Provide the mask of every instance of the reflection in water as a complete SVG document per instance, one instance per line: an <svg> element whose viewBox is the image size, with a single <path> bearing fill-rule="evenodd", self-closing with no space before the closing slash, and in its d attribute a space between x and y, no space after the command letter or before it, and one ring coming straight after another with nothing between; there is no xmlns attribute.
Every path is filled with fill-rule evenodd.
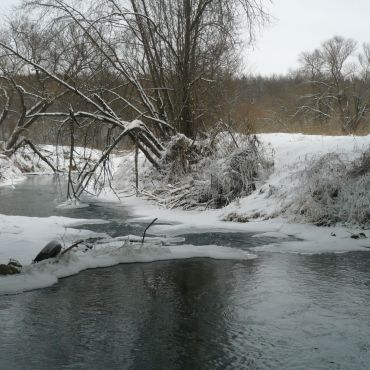
<svg viewBox="0 0 370 370"><path fill-rule="evenodd" d="M7 369L104 369L309 369L366 369L370 360L370 316L369 312L370 290L366 282L370 282L369 254L354 253L347 258L343 255L304 256L284 254L265 254L254 260L233 261L193 260L124 265L111 268L86 271L75 277L64 279L56 286L15 296L2 296L0 302L0 369ZM346 278L337 279L328 275L327 270L332 262L345 271Z"/></svg>
<svg viewBox="0 0 370 370"><path fill-rule="evenodd" d="M172 369L197 369L201 363L203 368L214 368L219 363L229 362L227 349L228 343L225 315L227 311L227 297L221 292L225 292L225 286L231 283L229 279L222 281L218 272L219 268L216 264L205 261L193 261L189 262L178 262L175 269L169 263L156 270L154 275L147 273L143 268L144 282L150 295L150 299L146 308L147 315L144 316L139 325L139 335L134 345L134 354L133 369L156 369L161 368Z"/></svg>
<svg viewBox="0 0 370 370"><path fill-rule="evenodd" d="M0 187L0 213L8 215L13 215L39 217L44 217L54 215L56 205L64 201L65 197L63 194L63 187L61 184L59 176L29 176L27 180L17 185L13 188L5 187Z"/></svg>
<svg viewBox="0 0 370 370"><path fill-rule="evenodd" d="M29 176L27 180L15 186L15 188L4 187L0 187L0 213L8 215L15 215L35 217L63 216L72 218L101 219L111 221L107 224L101 225L94 225L94 231L107 233L113 237L130 234L141 235L147 224L133 223L127 223L129 212L128 208L117 202L105 202L92 198L87 199L89 206L84 208L66 209L56 207L65 201L65 181L57 176ZM82 228L91 229L91 225L79 227Z"/></svg>
<svg viewBox="0 0 370 370"><path fill-rule="evenodd" d="M64 279L58 286L15 296L6 296L0 305L0 311L3 315L18 316L6 330L6 340L15 356L6 359L6 353L0 345L0 364L6 368L41 368L45 369L66 367L99 369L103 368L168 369L198 368L200 364L214 369L218 364L233 363L233 356L229 349L227 323L229 319L227 293L233 285L231 280L218 273L225 268L232 267L235 262L205 261L178 261L143 265L137 264L83 273L77 278ZM20 317L14 307L22 307Z"/></svg>

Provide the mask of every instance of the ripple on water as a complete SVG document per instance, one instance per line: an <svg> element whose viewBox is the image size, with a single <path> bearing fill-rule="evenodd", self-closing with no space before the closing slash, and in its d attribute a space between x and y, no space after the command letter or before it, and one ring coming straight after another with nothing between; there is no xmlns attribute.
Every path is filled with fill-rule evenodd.
<svg viewBox="0 0 370 370"><path fill-rule="evenodd" d="M109 268L85 271L76 276L61 280L53 287L12 296L0 296L0 369L152 369L367 369L370 362L370 288L370 254L358 252L338 255L302 255L261 253L257 259L234 261L195 259L142 264L132 263ZM96 204L84 209L70 211L77 217L97 218L120 220L111 231L117 237L120 227L126 234L124 210L117 210L111 205ZM212 244L229 242L232 247L248 249L258 238L251 239L246 235L212 233L207 235L189 235L185 243ZM49 201L53 196L51 185L42 184ZM137 225L134 234L140 234L142 225ZM29 196L33 194L30 187Z"/></svg>

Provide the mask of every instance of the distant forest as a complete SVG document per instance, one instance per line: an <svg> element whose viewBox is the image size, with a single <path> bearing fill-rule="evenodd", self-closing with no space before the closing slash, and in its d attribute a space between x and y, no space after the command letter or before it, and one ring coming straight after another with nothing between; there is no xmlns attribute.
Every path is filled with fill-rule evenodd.
<svg viewBox="0 0 370 370"><path fill-rule="evenodd" d="M356 44L351 40L336 37L324 43L321 48L311 53L301 53L301 69L289 74L269 77L244 75L236 76L230 73L219 75L215 81L198 84L198 94L193 95L200 98L197 104L199 133L206 132L218 123L235 131L246 133L277 132L300 132L310 134L319 134L338 135L351 133L366 134L370 132L370 122L369 107L370 91L369 48L365 45L362 54L356 55ZM40 118L37 124L38 129L29 133L34 142L55 144L59 132L61 144L64 140L58 125L50 125L51 117ZM11 103L12 107L8 114L6 122L0 126L0 137L8 137L12 132L16 124L21 107L19 96L13 96ZM88 135L92 146L100 146L104 141L107 134L107 129L98 125L91 125L85 129L93 135ZM16 75L16 82L32 90L39 83L35 75ZM106 74L94 74L94 80L104 80L110 89L122 84L113 75ZM56 111L61 107L71 103L76 104L76 96L67 96L60 97L49 110ZM336 51L335 58L330 59L330 53L323 55L322 51L331 46ZM0 97L0 106L6 106L6 96L3 92ZM50 88L58 95L58 85L51 81ZM125 96L133 95L132 90L121 87ZM135 118L135 113L130 114L126 118ZM79 141L83 140L84 135L80 135ZM353 63L354 58L358 58L357 63ZM85 105L81 101L80 106Z"/></svg>

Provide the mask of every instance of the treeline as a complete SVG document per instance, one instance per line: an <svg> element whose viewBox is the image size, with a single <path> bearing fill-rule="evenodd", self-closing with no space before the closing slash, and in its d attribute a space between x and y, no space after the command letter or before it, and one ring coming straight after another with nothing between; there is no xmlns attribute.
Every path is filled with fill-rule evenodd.
<svg viewBox="0 0 370 370"><path fill-rule="evenodd" d="M311 52L303 52L300 57L300 68L286 76L260 77L254 77L246 76L233 80L233 94L235 98L235 105L229 107L229 116L240 130L247 129L258 132L300 132L322 134L361 134L370 132L370 44L364 44L360 49L355 41L337 36L322 43L320 47Z"/></svg>
<svg viewBox="0 0 370 370"><path fill-rule="evenodd" d="M272 110L276 114L275 123L287 121L292 126L302 125L300 126L329 133L339 133L348 134L369 132L370 76L370 43L364 44L360 48L354 40L337 36L322 43L320 47L310 52L303 52L300 57L300 68L288 78L274 79L270 87L277 83L284 90L280 92L275 92L277 98Z"/></svg>
<svg viewBox="0 0 370 370"><path fill-rule="evenodd" d="M369 52L366 45L362 54L355 56L355 44L350 40L337 37L323 44L327 48L330 44L337 52L337 56L341 58L342 64L337 66L340 61L334 58L329 61L334 65L326 65L318 49L312 53L303 53L301 57L301 69L284 76L263 77L259 76L242 76L236 77L229 73L219 75L215 81L204 81L202 86L199 82L196 95L200 102L193 102L198 108L197 126L198 135L211 129L221 122L220 129L228 127L240 132L301 132L311 134L346 134L351 133L364 134L370 132L369 100L370 85L369 76ZM60 129L60 121L52 117L39 117L36 123L36 128L26 133L35 143L69 143L69 131ZM112 74L107 71L84 75L83 82L93 88L98 83L101 89L115 91L118 96L123 96L128 100L138 100L137 92ZM22 98L18 93L13 95L11 101L4 87L10 82L2 80L2 90L0 98L0 107L6 108L8 99L9 110L4 124L0 126L0 139L9 138L13 132L22 111ZM113 130L95 122L94 124L82 125L75 140L80 145L100 147L108 142ZM75 110L87 110L85 101L71 94L65 94L57 99L48 109L49 113L63 111L66 106L73 106ZM37 74L18 75L14 79L15 83L30 91L37 91L42 85ZM57 96L65 91L60 85L51 80L47 80L45 89ZM125 110L125 119L129 121L137 117L135 110ZM34 103L34 97L30 94L25 94L23 104L30 106ZM110 103L114 110L119 111L122 101L118 99ZM130 140L123 140L121 147L130 144ZM344 61L342 48L347 50Z"/></svg>
<svg viewBox="0 0 370 370"><path fill-rule="evenodd" d="M252 40L256 25L264 23L267 16L264 9L264 0L186 0L179 2L171 0L110 0L77 2L73 0L25 0L19 10L0 31L0 90L2 109L0 120L0 128L7 156L24 143L21 136L34 137L41 142L66 136L75 143L87 138L105 146L116 146L128 139L136 143L152 164L157 164L163 150L162 141L166 141L176 133L182 133L195 140L219 114L224 76L233 76L238 62L236 47L240 43L239 34L241 24L247 27Z"/></svg>

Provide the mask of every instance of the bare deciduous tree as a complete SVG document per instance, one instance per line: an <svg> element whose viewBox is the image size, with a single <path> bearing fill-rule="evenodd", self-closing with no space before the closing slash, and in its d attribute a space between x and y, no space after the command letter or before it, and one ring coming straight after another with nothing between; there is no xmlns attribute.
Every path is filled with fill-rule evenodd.
<svg viewBox="0 0 370 370"><path fill-rule="evenodd" d="M301 104L297 113L310 114L315 120L326 120L338 118L341 124L343 132L350 133L355 132L369 110L370 97L369 78L369 47L365 44L362 52L356 57L355 53L356 49L356 42L351 39L347 39L337 36L323 43L320 49L310 52L306 52L301 55L301 61L302 67L300 73L309 87L310 91L301 97Z"/></svg>
<svg viewBox="0 0 370 370"><path fill-rule="evenodd" d="M42 75L39 70L30 70L27 63L6 52L0 55L0 86L5 100L4 104L4 108L0 117L0 125L7 124L11 127L10 133L5 138L4 151L8 156L12 155L18 148L29 141L23 140L23 136L27 136L27 133L38 118L37 114L45 112L59 98L65 94L64 90L58 91L54 91L47 86L49 82L47 77ZM7 42L16 44L19 51L26 54L30 61L37 63L41 63L43 58L46 58L48 48L45 42L44 34L37 29L37 25L30 23L27 19L23 18L15 22L11 22L7 33L5 34ZM53 62L51 60L47 65L52 66Z"/></svg>
<svg viewBox="0 0 370 370"><path fill-rule="evenodd" d="M85 124L97 123L110 129L118 129L119 133L110 139L99 161L87 171L79 175L79 183L72 187L75 195L79 195L97 168L104 163L117 144L126 136L131 137L152 164L158 167L164 148L157 136L167 138L178 130L194 138L205 110L202 104L202 96L225 71L230 71L230 62L234 57L235 48L239 41L238 37L240 14L244 16L251 37L255 26L266 18L262 0L184 0L180 1L164 0L103 0L99 1L61 0L25 0L23 9L27 12L30 25L40 30L30 43L32 33L22 31L22 27L14 27L15 36L0 41L6 63L13 61L19 63L27 76L42 76L42 94L38 94L39 103L28 109L22 104L22 123L16 126L22 131L39 118L59 120L62 130L77 129ZM50 106L60 96L54 93L70 94L69 104L64 106L59 102ZM14 86L21 100L25 89ZM2 91L6 101L9 95L5 87ZM7 114L6 103L1 117Z"/></svg>

